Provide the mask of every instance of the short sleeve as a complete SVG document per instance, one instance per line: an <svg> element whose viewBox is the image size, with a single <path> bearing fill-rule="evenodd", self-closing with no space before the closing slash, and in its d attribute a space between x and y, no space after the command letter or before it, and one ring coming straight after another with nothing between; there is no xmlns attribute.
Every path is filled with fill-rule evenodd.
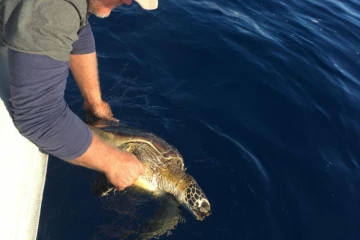
<svg viewBox="0 0 360 240"><path fill-rule="evenodd" d="M79 39L73 43L73 48L71 54L87 54L92 53L96 51L95 44L95 42L93 34L91 27L89 23L88 23L78 32Z"/></svg>
<svg viewBox="0 0 360 240"><path fill-rule="evenodd" d="M35 5L32 1L19 1L15 7L11 10L5 11L3 35L4 43L11 49L21 52L34 54L45 55L55 60L62 61L69 61L72 45L78 38L78 33L80 26L80 16L74 5L66 1L60 1L37 1Z"/></svg>

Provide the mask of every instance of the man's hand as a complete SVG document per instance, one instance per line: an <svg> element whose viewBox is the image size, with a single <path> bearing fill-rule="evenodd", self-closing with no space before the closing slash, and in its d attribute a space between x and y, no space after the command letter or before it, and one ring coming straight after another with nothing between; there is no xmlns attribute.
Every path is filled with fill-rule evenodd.
<svg viewBox="0 0 360 240"><path fill-rule="evenodd" d="M109 104L104 101L100 101L99 103L91 104L85 101L83 105L84 111L90 113L96 117L105 119L117 122L119 122L119 120L113 117L113 114L109 105Z"/></svg>
<svg viewBox="0 0 360 240"><path fill-rule="evenodd" d="M141 175L145 173L145 168L144 164L137 159L135 155L124 151L121 151L112 146L111 146L104 142L95 134L93 134L92 142L89 148L83 155L76 159L68 161L70 163L81 166L96 170L104 173L112 184L120 190L122 190L127 187L133 184L139 177Z"/></svg>
<svg viewBox="0 0 360 240"><path fill-rule="evenodd" d="M141 175L145 173L145 166L132 154L125 152L123 152L123 158L106 172L105 173L109 181L119 190L123 190L127 187L133 184L139 177Z"/></svg>

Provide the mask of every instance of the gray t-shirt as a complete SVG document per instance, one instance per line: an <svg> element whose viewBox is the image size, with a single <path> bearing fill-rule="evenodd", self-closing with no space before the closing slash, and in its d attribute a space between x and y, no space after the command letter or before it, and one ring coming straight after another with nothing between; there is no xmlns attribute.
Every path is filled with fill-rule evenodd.
<svg viewBox="0 0 360 240"><path fill-rule="evenodd" d="M44 55L60 61L69 61L70 53L72 50L72 45L78 38L78 31L86 24L88 16L88 0L0 0L0 34L5 45L13 50L25 53Z"/></svg>

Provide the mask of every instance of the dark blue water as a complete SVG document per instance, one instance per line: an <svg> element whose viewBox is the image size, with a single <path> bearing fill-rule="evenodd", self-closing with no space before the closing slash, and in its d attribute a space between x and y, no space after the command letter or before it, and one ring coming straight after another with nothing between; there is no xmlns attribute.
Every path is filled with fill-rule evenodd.
<svg viewBox="0 0 360 240"><path fill-rule="evenodd" d="M202 222L196 220L182 210L186 223L180 223L170 236L164 236L163 239L338 239L355 240L360 238L360 151L358 146L360 138L360 36L360 0L289 0L285 1L263 0L244 1L234 0L187 1L160 0L159 9L151 12L142 11L137 4L117 8L108 19L90 18L96 39L103 96L111 105L115 116L129 125L153 132L177 147L184 157L188 172L194 176L207 195L212 205L213 214ZM105 234L104 225L107 230L117 229L116 215L102 206L97 198L92 197L90 191L95 172L50 158L39 230L38 239L118 239ZM70 78L65 96L70 106L79 116L83 116L81 98L74 81Z"/></svg>

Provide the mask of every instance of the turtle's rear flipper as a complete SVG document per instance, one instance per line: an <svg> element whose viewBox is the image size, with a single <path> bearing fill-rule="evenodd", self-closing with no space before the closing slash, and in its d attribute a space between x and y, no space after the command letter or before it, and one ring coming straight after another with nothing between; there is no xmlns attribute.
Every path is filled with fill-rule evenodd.
<svg viewBox="0 0 360 240"><path fill-rule="evenodd" d="M108 193L114 189L114 185L110 183L104 173L99 173L93 182L92 187L92 194L94 197L98 197L107 195Z"/></svg>

